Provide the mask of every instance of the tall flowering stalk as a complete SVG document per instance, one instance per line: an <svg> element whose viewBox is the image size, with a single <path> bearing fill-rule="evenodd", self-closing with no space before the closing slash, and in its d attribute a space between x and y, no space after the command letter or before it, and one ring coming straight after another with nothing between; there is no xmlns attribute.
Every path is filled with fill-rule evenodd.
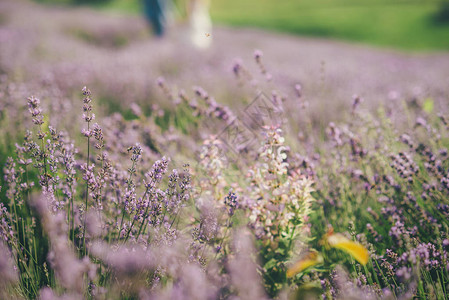
<svg viewBox="0 0 449 300"><path fill-rule="evenodd" d="M41 174L40 183L42 186L48 189L49 174L47 172L47 154L45 150L46 149L45 144L45 138L46 134L43 130L44 118L42 114L42 110L40 106L40 100L32 96L28 98L28 105L29 111L32 117L32 122L39 127L37 135L38 139L41 140L41 148L35 147L35 155L38 160L44 163L37 163L38 167L42 170Z"/></svg>
<svg viewBox="0 0 449 300"><path fill-rule="evenodd" d="M155 200L156 187L161 181L168 168L169 159L163 157L162 159L155 162L152 168L149 172L145 174L146 179L144 180L145 190L144 194L141 199L140 208L136 213L136 217L140 220L141 224L140 224L136 239L137 241L146 223L149 217L149 210L151 206L151 202Z"/></svg>
<svg viewBox="0 0 449 300"><path fill-rule="evenodd" d="M299 170L292 171L288 174L289 165L286 161L287 159L286 148L282 134L282 130L278 128L267 128L265 141L259 151L259 161L250 170L248 174L252 190L250 196L252 201L249 207L250 211L249 219L257 237L262 240L276 242L280 235L296 237L300 232L301 227L306 224L307 219L311 211L310 207L313 201L311 194L313 181L300 174Z"/></svg>
<svg viewBox="0 0 449 300"><path fill-rule="evenodd" d="M101 151L97 156L97 159L100 163L100 169L96 177L97 184L93 193L93 199L95 202L96 207L98 211L103 210L103 205L102 201L103 193L103 189L111 171L112 166L107 154L104 150L105 144L104 136L103 131L99 124L95 123L93 126L93 135L96 141L95 146L94 144L95 149Z"/></svg>
<svg viewBox="0 0 449 300"><path fill-rule="evenodd" d="M76 183L77 185L76 176L75 164L76 166L75 154L78 152L73 143L67 136L62 138L63 144L61 151L62 155L59 159L63 167L63 172L66 176L65 181L62 186L62 192L67 199L67 209L69 228L69 232L71 235L72 242L75 240L75 211Z"/></svg>
<svg viewBox="0 0 449 300"><path fill-rule="evenodd" d="M307 177L300 174L299 170L289 170L285 144L281 129L276 127L265 127L265 138L258 152L260 157L248 172L248 182L250 187L248 196L249 223L262 247L263 267L264 275L269 293L274 296L282 287L285 276L285 271L282 264L293 255L293 247L298 237L303 234L311 211L311 205L314 200L311 194L313 181Z"/></svg>
<svg viewBox="0 0 449 300"><path fill-rule="evenodd" d="M84 167L84 175L83 179L86 180L85 201L84 213L83 230L82 236L83 242L83 254L86 254L86 243L85 239L86 227L86 220L88 209L89 187L89 183L92 183L92 177L93 165L89 168L90 156L90 138L93 134L90 129L90 123L95 119L95 115L92 111L92 106L91 91L85 87L81 90L84 96L83 103L83 118L87 125L87 129L82 129L82 133L87 139L87 152L86 163Z"/></svg>

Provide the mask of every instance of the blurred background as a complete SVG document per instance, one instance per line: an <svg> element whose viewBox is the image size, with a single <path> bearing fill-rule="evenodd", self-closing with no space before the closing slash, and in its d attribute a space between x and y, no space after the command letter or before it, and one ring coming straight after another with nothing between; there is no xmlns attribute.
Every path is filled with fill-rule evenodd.
<svg viewBox="0 0 449 300"><path fill-rule="evenodd" d="M255 27L301 35L314 36L352 41L407 50L449 50L449 1L444 0L296 0L211 0L211 15L214 23L239 27ZM89 5L99 9L118 13L139 14L142 10L142 1L138 0L36 0L41 3L72 5ZM172 0L178 17L185 15L185 0Z"/></svg>
<svg viewBox="0 0 449 300"><path fill-rule="evenodd" d="M232 110L239 111L251 102L259 92L287 99L285 106L295 127L301 127L303 108L307 107L307 117L315 128L323 130L330 121L337 121L347 114L355 94L365 99L365 106L376 110L380 103L392 111L404 100L431 99L436 109L444 109L449 89L449 1L443 0L234 0L1 0L0 5L0 72L6 82L17 83L10 99L24 99L33 93L44 102L63 110L54 115L68 124L79 121L77 115L65 113L76 109L80 89L86 85L91 87L103 116L118 112L126 118L134 118L133 109L137 104L145 115L154 114L164 131L174 124L172 110L181 97L196 97L197 86L201 86L219 103L230 106ZM150 26L155 2L163 5L162 31ZM158 87L159 77L164 77L165 89ZM301 86L301 102L297 98L297 85Z"/></svg>

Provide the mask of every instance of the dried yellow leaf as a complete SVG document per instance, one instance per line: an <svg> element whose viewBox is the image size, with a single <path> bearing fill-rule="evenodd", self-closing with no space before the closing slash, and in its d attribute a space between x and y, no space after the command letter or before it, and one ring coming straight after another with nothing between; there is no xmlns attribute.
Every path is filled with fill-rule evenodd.
<svg viewBox="0 0 449 300"><path fill-rule="evenodd" d="M364 246L357 242L352 241L341 234L337 233L332 233L327 236L327 242L331 247L342 250L346 252L363 265L366 265L369 259L369 252Z"/></svg>
<svg viewBox="0 0 449 300"><path fill-rule="evenodd" d="M287 270L287 277L290 278L303 271L310 267L323 263L323 257L316 251L310 251L305 257L294 264Z"/></svg>

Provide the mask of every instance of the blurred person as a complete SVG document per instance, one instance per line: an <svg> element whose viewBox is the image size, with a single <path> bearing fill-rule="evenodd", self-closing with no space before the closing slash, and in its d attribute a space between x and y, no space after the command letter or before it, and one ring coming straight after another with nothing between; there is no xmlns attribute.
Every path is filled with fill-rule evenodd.
<svg viewBox="0 0 449 300"><path fill-rule="evenodd" d="M212 26L212 22L209 14L210 0L190 0L189 2L188 11L190 27L190 38L193 45L198 48L203 49L207 48L210 46L212 39L211 34Z"/></svg>
<svg viewBox="0 0 449 300"><path fill-rule="evenodd" d="M166 21L165 12L166 5L165 0L143 0L144 8L144 13L147 20L151 25L156 36L162 37L165 32Z"/></svg>
<svg viewBox="0 0 449 300"><path fill-rule="evenodd" d="M175 1L179 6L180 2L184 2L185 7L185 11L189 26L189 32L188 37L194 46L200 49L204 49L209 47L212 39L211 34L212 26L212 22L209 14L210 0L187 0L183 1ZM143 0L145 17L151 26L156 36L162 37L165 34L169 20L173 21L176 7L170 0Z"/></svg>

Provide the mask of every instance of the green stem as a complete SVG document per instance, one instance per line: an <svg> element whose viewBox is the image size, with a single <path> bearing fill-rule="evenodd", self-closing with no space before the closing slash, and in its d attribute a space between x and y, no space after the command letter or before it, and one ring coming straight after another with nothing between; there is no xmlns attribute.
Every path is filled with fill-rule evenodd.
<svg viewBox="0 0 449 300"><path fill-rule="evenodd" d="M128 239L129 237L129 235L135 223L135 220L137 219L133 218L133 220L129 229L127 232L124 242L125 244Z"/></svg>
<svg viewBox="0 0 449 300"><path fill-rule="evenodd" d="M220 243L219 248L215 255L214 260L217 258L218 254L221 250L224 240L226 237L228 230L230 226L230 217L227 221L226 228L222 239Z"/></svg>
<svg viewBox="0 0 449 300"><path fill-rule="evenodd" d="M86 253L85 233L86 231L86 221L88 209L88 202L89 186L87 182L86 183L85 210L84 214L83 229L83 255L87 254ZM89 165L90 157L90 134L87 139L88 141L87 149L86 168L86 172L87 170ZM89 132L90 128L90 122L88 122L88 127L87 131Z"/></svg>
<svg viewBox="0 0 449 300"><path fill-rule="evenodd" d="M44 141L45 137L44 136L41 140L41 144L43 153L44 161L44 181L47 189L48 191L48 181L47 166L45 146L45 142ZM43 134L42 129L42 125L39 125L39 129L41 133L42 134Z"/></svg>
<svg viewBox="0 0 449 300"><path fill-rule="evenodd" d="M72 232L71 230L72 236L72 242L75 243L75 234L74 219L75 215L74 214L74 200L72 195L70 200L71 208L71 224Z"/></svg>
<svg viewBox="0 0 449 300"><path fill-rule="evenodd" d="M123 210L121 222L119 229L118 238L120 238L120 233L122 229L123 224L125 215L125 207L123 207ZM128 189L130 189L131 185L132 173L131 171L128 180ZM132 162L131 170L133 170L135 166L135 161Z"/></svg>
<svg viewBox="0 0 449 300"><path fill-rule="evenodd" d="M142 222L139 228L138 234L137 235L136 240L138 239L140 235L144 225L148 216L148 212L150 203L149 202L146 208ZM145 198L147 194L148 190L147 188L142 199L144 201Z"/></svg>

